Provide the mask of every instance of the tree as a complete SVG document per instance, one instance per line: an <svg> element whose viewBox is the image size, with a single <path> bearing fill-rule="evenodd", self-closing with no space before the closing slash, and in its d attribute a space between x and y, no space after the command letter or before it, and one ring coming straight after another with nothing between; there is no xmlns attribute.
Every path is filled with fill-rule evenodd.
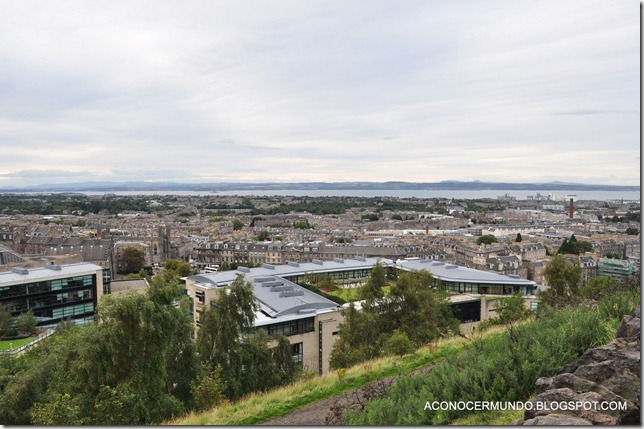
<svg viewBox="0 0 644 429"><path fill-rule="evenodd" d="M342 310L343 320L339 327L338 333L338 337L333 347L330 358L330 367L335 369L342 368L347 368L365 360L376 358L381 355L386 335L379 328L380 323L378 313L372 312L358 311L352 301L348 307Z"/></svg>
<svg viewBox="0 0 644 429"><path fill-rule="evenodd" d="M236 231L240 230L244 227L244 223L240 220L239 219L235 219L233 222L233 230Z"/></svg>
<svg viewBox="0 0 644 429"><path fill-rule="evenodd" d="M266 241L270 240L270 235L268 231L264 230L263 229L256 237L256 241Z"/></svg>
<svg viewBox="0 0 644 429"><path fill-rule="evenodd" d="M378 262L373 267L369 278L365 284L360 288L359 293L360 299L365 300L366 307L371 307L375 305L379 305L384 297L384 292L382 288L384 287L386 279L386 268L382 264Z"/></svg>
<svg viewBox="0 0 644 429"><path fill-rule="evenodd" d="M37 322L37 320L34 315L32 309L26 312L19 315L17 319L16 326L19 332L31 335L35 333Z"/></svg>
<svg viewBox="0 0 644 429"><path fill-rule="evenodd" d="M496 307L496 311L498 315L499 322L503 324L508 324L527 318L532 313L529 309L525 307L525 299L521 293L518 292L507 298L503 298Z"/></svg>
<svg viewBox="0 0 644 429"><path fill-rule="evenodd" d="M433 288L432 283L432 274L425 270L410 272L405 272L401 274L391 288L386 301L386 310L384 315L383 331L392 332L397 329L405 333L416 347L455 331L458 327L458 320L454 318L447 293Z"/></svg>
<svg viewBox="0 0 644 429"><path fill-rule="evenodd" d="M124 274L137 273L144 268L145 264L145 256L143 250L136 247L127 247L123 249L122 256L122 268L121 273Z"/></svg>
<svg viewBox="0 0 644 429"><path fill-rule="evenodd" d="M573 233L570 238L570 240L564 239L557 253L560 254L573 254L578 255L582 253L589 252L593 252L593 247L591 243L586 241L578 241Z"/></svg>
<svg viewBox="0 0 644 429"><path fill-rule="evenodd" d="M404 332L400 332L399 330L395 330L388 340L387 339L386 350L387 354L396 355L400 356L411 353L415 350L412 343Z"/></svg>
<svg viewBox="0 0 644 429"><path fill-rule="evenodd" d="M489 245L497 242L497 238L493 235L489 234L486 235L482 235L476 239L476 244L479 245L484 244Z"/></svg>
<svg viewBox="0 0 644 429"><path fill-rule="evenodd" d="M6 330L10 327L12 319L11 314L8 310L3 307L0 307L0 334L4 334Z"/></svg>
<svg viewBox="0 0 644 429"><path fill-rule="evenodd" d="M202 361L209 363L213 370L219 364L222 369L222 378L227 383L226 390L228 398L238 398L243 392L243 387L240 383L242 368L242 343L246 334L250 333L254 323L257 304L255 300L251 283L245 280L244 275L239 275L229 286L221 291L212 308L204 310L200 318L201 326L197 338L197 348Z"/></svg>
<svg viewBox="0 0 644 429"><path fill-rule="evenodd" d="M517 233L517 235L515 241L516 242L522 242L522 238L521 233Z"/></svg>
<svg viewBox="0 0 644 429"><path fill-rule="evenodd" d="M553 306L562 306L573 301L577 295L580 281L581 281L581 270L578 263L569 263L563 255L556 255L548 265L544 268L544 275L548 285L548 289L540 294L540 297L543 302Z"/></svg>
<svg viewBox="0 0 644 429"><path fill-rule="evenodd" d="M637 235L640 233L638 228L630 227L628 227L625 232L626 232L627 235Z"/></svg>
<svg viewBox="0 0 644 429"><path fill-rule="evenodd" d="M303 220L295 222L294 223L293 227L296 229L311 229L311 227L307 220Z"/></svg>
<svg viewBox="0 0 644 429"><path fill-rule="evenodd" d="M198 380L192 387L192 392L197 410L202 411L210 409L224 402L225 398L223 394L226 384L221 375L222 370L220 366L216 366L213 370L209 365L204 365Z"/></svg>
<svg viewBox="0 0 644 429"><path fill-rule="evenodd" d="M164 269L175 272L179 277L186 277L192 275L194 271L188 262L178 259L168 259L164 265Z"/></svg>

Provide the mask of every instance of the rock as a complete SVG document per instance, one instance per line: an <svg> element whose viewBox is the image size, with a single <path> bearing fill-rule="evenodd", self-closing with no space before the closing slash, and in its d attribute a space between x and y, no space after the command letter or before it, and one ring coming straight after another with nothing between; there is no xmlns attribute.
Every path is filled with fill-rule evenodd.
<svg viewBox="0 0 644 429"><path fill-rule="evenodd" d="M605 425L630 424L637 425L641 424L640 407L641 370L640 365L641 335L640 307L631 315L624 315L614 341L604 346L587 350L577 361L564 367L559 375L537 379L536 386L538 396L531 401L533 409L524 411L524 425L580 425L598 424ZM614 403L626 404L626 410L602 410L601 404ZM567 406L567 404L585 404L583 405Z"/></svg>
<svg viewBox="0 0 644 429"><path fill-rule="evenodd" d="M641 327L641 319L638 317L633 317L628 315L624 315L622 319L621 323L616 334L616 338L622 338L630 340L635 340L640 337Z"/></svg>
<svg viewBox="0 0 644 429"><path fill-rule="evenodd" d="M587 420L593 424L614 425L618 423L619 416L610 415L606 412L601 411L600 404L606 400L599 394L595 392L590 392L578 393L569 388L552 389L540 394L530 402L532 403L532 409L525 411L524 418L526 421L540 416L544 416L555 413L563 415L580 417ZM578 403L590 404L589 408L576 406Z"/></svg>
<svg viewBox="0 0 644 429"><path fill-rule="evenodd" d="M591 422L582 418L571 416L566 415L550 414L551 415L541 416L536 417L533 419L527 420L522 424L527 425L543 425L552 426L563 425L567 426L578 425L592 425Z"/></svg>

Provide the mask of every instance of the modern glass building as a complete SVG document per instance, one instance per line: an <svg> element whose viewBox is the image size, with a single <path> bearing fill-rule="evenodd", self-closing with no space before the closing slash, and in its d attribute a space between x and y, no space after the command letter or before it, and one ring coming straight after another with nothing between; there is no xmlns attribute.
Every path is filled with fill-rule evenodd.
<svg viewBox="0 0 644 429"><path fill-rule="evenodd" d="M56 264L47 265L41 268L14 268L10 271L0 273L0 305L11 313L12 317L16 318L21 314L31 310L36 318L38 327L47 328L55 327L58 322L69 319L78 324L84 324L93 320L98 300L104 293L109 293L110 274L108 270L97 265L86 263L60 265Z"/></svg>
<svg viewBox="0 0 644 429"><path fill-rule="evenodd" d="M405 259L396 262L397 268L406 271L415 271L426 270L432 274L435 287L452 293L490 295L511 295L518 292L525 296L534 295L536 291L536 282L521 278L515 275L504 275L492 272L479 270L431 260Z"/></svg>

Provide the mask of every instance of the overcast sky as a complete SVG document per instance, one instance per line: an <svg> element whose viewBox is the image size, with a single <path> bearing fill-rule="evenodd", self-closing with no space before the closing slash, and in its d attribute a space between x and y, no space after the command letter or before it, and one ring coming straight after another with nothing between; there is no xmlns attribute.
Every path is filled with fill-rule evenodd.
<svg viewBox="0 0 644 429"><path fill-rule="evenodd" d="M640 169L640 3L634 0L449 1L445 0L207 1L108 1L2 0L0 22L0 186L91 181L164 180L186 182L237 181L410 181L473 180L519 182L565 181L625 185L639 185Z"/></svg>

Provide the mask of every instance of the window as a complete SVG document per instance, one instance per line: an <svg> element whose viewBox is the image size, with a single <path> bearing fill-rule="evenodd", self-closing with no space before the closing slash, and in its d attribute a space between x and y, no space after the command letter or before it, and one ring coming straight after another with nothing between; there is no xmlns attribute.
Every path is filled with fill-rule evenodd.
<svg viewBox="0 0 644 429"><path fill-rule="evenodd" d="M301 343L292 344L291 347L291 357L294 363L301 365L302 365L303 361L303 343L299 342Z"/></svg>

